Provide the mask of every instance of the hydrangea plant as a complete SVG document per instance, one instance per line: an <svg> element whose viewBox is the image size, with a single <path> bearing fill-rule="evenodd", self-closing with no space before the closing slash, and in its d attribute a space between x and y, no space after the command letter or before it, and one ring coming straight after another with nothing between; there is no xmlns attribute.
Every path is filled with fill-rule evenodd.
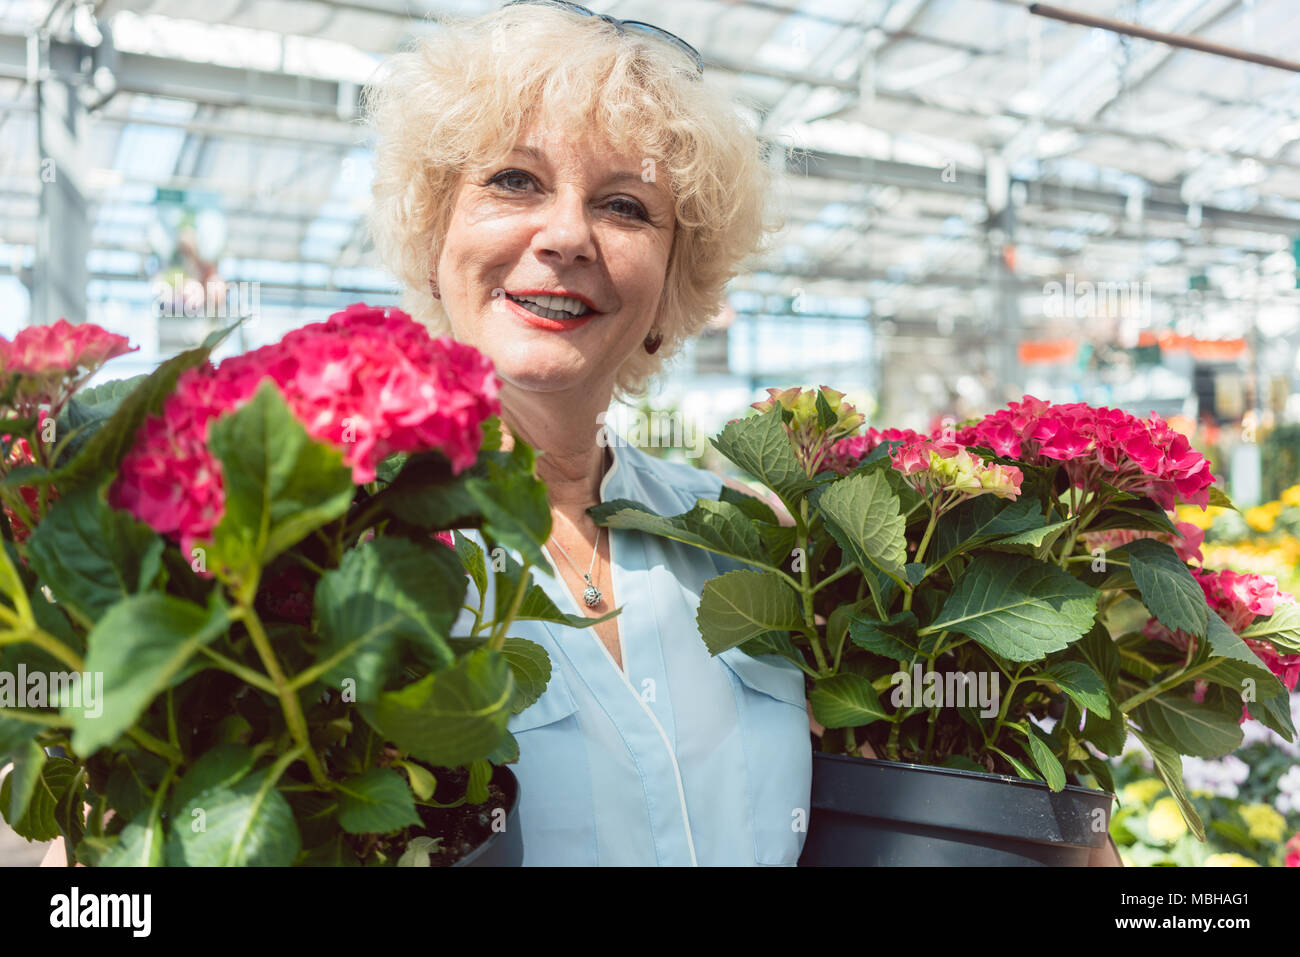
<svg viewBox="0 0 1300 957"><path fill-rule="evenodd" d="M859 430L860 420L835 389L773 390L749 417L732 421L712 443L780 503L786 517L752 496L724 488L717 500L701 499L686 513L664 517L628 499L603 503L591 512L603 525L640 530L713 551L730 570L705 584L698 608L699 633L713 655L738 645L752 655L782 655L805 672L813 717L825 728L821 748L832 753L856 753L864 740L886 758L1039 779L1057 791L1071 778L1114 790L1108 757L1120 754L1130 732L1143 744L1191 831L1202 839L1205 828L1181 782L1181 755L1220 756L1241 745L1243 709L1292 741L1295 734L1287 698L1300 657L1300 606L1264 588L1194 572L1183 531L1169 516L1176 505L1228 505L1203 457L1163 420L1080 403L1052 404L1029 396L981 419L922 434L908 430ZM1212 579L1243 601L1225 621L1225 601L1207 597Z"/></svg>
<svg viewBox="0 0 1300 957"><path fill-rule="evenodd" d="M495 374L483 355L448 339L436 340L404 313L358 305L214 367L208 357L229 329L144 376L79 391L89 373L128 347L125 340L90 325L31 328L0 348L0 403L6 411L0 561L0 764L14 762L0 792L0 811L17 833L33 841L64 837L69 864L212 865L449 863L468 849L440 829L450 808L491 807L493 831L504 819L492 767L518 758L506 720L541 695L551 667L542 647L507 635L511 621L535 617L585 628L594 620L561 613L532 580L551 517L532 449L519 440L503 450ZM474 612L469 634L450 633L464 606ZM484 548L454 528L481 532Z"/></svg>

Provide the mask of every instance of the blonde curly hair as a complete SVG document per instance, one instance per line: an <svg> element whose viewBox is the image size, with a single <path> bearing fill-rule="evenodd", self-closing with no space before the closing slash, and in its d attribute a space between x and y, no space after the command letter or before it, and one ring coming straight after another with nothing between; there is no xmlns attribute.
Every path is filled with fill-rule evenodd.
<svg viewBox="0 0 1300 957"><path fill-rule="evenodd" d="M461 174L493 157L504 158L535 119L566 124L563 128L601 134L613 147L653 160L655 175L668 174L677 224L656 324L664 339L654 356L637 348L615 373L615 395L625 400L644 394L649 378L722 308L726 286L745 258L765 247L765 234L780 226L768 220L769 154L725 92L691 72L685 55L669 43L618 30L611 24L542 4L519 4L474 19L440 18L439 29L389 58L363 97L365 118L377 135L370 230L379 257L404 285L402 307L437 335L451 335L449 318L429 287L431 264L439 260Z"/></svg>

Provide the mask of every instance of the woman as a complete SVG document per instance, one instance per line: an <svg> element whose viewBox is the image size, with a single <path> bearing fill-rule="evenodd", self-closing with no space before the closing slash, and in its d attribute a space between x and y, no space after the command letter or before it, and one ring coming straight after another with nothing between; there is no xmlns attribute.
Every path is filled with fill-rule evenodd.
<svg viewBox="0 0 1300 957"><path fill-rule="evenodd" d="M536 464L552 505L553 533L545 549L556 576L536 576L562 610L591 617L622 614L585 630L521 622L510 633L545 646L553 672L543 697L509 722L519 745L520 815L527 865L794 865L803 846L812 762L802 674L789 662L731 652L711 658L699 636L694 617L704 582L731 567L703 552L642 534L598 528L586 511L599 502L628 497L668 515L687 510L699 496L718 497L723 479L628 448L598 425L614 397L631 397L722 305L725 283L762 240L769 178L759 143L724 95L704 82L692 50L670 35L552 3L515 3L474 21L451 23L390 61L367 106L376 133L373 234L380 255L405 284L404 308L434 331L473 345L492 359L502 380L502 418L511 432L544 452Z"/></svg>

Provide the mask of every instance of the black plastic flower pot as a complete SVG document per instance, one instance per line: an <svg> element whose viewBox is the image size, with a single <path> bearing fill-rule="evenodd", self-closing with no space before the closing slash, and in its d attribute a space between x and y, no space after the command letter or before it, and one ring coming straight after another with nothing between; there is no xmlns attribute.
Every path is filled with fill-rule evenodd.
<svg viewBox="0 0 1300 957"><path fill-rule="evenodd" d="M1086 866L1091 853L1107 843L1112 794L1071 785L1054 794L1044 783L990 774L814 752L809 828L799 866Z"/></svg>
<svg viewBox="0 0 1300 957"><path fill-rule="evenodd" d="M458 867L522 867L523 857L523 843L518 811L520 786L513 772L505 765L495 765L491 782L499 786L507 794L508 804L505 830L493 833L486 841L452 865Z"/></svg>

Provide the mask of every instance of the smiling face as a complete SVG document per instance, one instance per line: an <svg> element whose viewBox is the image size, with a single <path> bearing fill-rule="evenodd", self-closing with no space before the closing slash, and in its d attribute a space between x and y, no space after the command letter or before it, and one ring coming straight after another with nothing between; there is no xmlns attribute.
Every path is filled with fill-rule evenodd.
<svg viewBox="0 0 1300 957"><path fill-rule="evenodd" d="M672 196L664 184L645 181L640 156L617 153L590 139L572 139L556 128L533 126L504 161L467 172L461 177L436 273L442 301L456 338L489 355L504 382L522 390L541 391L611 387L616 370L649 333L661 302L675 226Z"/></svg>

